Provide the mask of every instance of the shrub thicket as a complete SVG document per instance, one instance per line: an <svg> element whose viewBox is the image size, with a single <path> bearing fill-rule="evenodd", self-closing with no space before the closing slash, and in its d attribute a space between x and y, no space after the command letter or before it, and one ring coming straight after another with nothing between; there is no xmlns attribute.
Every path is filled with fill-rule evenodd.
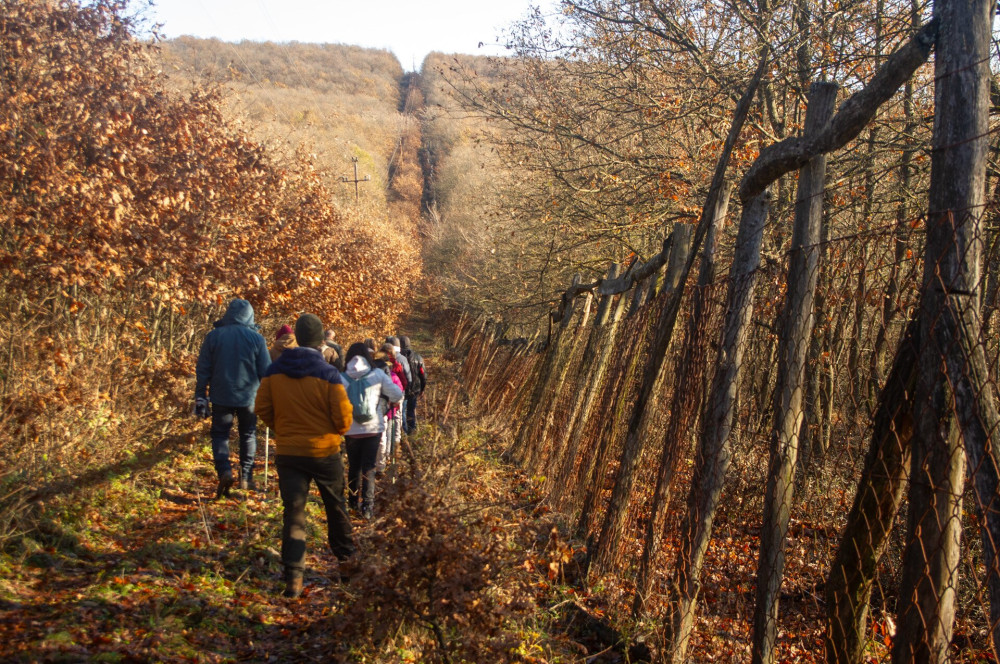
<svg viewBox="0 0 1000 664"><path fill-rule="evenodd" d="M156 48L136 40L124 0L99 0L85 5L39 0L0 0L0 195L5 203L0 212L0 413L0 497L8 533L28 492L54 479L118 461L171 430L189 395L194 350L227 299L241 296L252 302L269 330L271 321L285 322L301 310L310 310L344 331L392 327L404 303L404 284L419 271L419 257L382 224L340 213L312 163L276 159L224 118L216 92L193 88L182 96L170 92L150 55Z"/></svg>

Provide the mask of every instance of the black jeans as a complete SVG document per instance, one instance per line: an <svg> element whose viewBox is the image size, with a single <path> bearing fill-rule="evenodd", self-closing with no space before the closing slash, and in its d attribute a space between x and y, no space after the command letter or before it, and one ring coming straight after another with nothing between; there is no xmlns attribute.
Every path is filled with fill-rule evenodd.
<svg viewBox="0 0 1000 664"><path fill-rule="evenodd" d="M278 455L275 459L284 511L283 515L282 546L281 556L286 572L299 573L303 572L306 547L306 521L305 508L309 492L310 481L315 481L325 507L327 519L328 541L332 551L340 561L349 558L355 551L351 524L344 507L344 469L340 454L335 454L320 458Z"/></svg>
<svg viewBox="0 0 1000 664"><path fill-rule="evenodd" d="M360 508L362 512L370 512L373 508L375 488L375 469L381 435L376 434L369 436L357 437L353 436L344 438L348 459L348 472L349 500L352 507L356 509Z"/></svg>
<svg viewBox="0 0 1000 664"><path fill-rule="evenodd" d="M210 432L215 470L220 477L231 472L229 440L234 417L237 421L239 437L239 456L240 470L243 477L250 477L253 468L256 450L256 433L257 417L250 407L232 407L212 404L212 420Z"/></svg>
<svg viewBox="0 0 1000 664"><path fill-rule="evenodd" d="M405 408L404 431L408 434L413 433L416 429L416 408L418 396L420 395L407 397L405 401Z"/></svg>

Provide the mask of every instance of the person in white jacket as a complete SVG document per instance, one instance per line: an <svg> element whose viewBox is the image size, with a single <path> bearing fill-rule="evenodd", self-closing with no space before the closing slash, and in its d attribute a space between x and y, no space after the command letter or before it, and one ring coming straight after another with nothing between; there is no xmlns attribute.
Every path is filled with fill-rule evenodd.
<svg viewBox="0 0 1000 664"><path fill-rule="evenodd" d="M374 368L371 352L363 343L355 343L348 350L346 357L346 371L341 376L354 410L354 419L344 437L348 460L349 507L369 520L373 515L375 484L375 469L380 440L385 427L384 414L388 404L399 404L403 398L403 392L384 371Z"/></svg>

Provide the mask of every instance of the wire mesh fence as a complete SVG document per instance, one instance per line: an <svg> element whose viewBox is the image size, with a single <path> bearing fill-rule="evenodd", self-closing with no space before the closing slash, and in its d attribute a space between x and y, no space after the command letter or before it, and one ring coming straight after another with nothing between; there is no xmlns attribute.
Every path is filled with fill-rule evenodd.
<svg viewBox="0 0 1000 664"><path fill-rule="evenodd" d="M550 506L569 514L587 544L589 572L619 589L618 611L656 624L666 661L775 661L815 659L837 662L994 661L1000 636L1000 570L995 552L1000 533L1000 487L994 439L1000 419L995 403L998 350L993 323L1000 263L997 201L985 205L985 161L962 150L987 138L980 117L941 139L936 132L938 171L913 168L916 138L882 177L852 173L852 159L827 162L823 152L801 160L796 191L741 188L741 218L735 230L724 228L725 205L695 231L676 225L660 268L650 273L646 264L627 265L624 271L644 278L621 281L616 267L587 290L574 281L543 338L511 340L485 322L467 336L464 378L475 403L509 424L511 455L546 486ZM829 131L837 87L826 83L813 85L804 131ZM978 66L937 62L940 98L954 73ZM960 196L947 189L964 176L969 184ZM770 219L793 219L790 235ZM573 306L582 292L592 293L595 301Z"/></svg>

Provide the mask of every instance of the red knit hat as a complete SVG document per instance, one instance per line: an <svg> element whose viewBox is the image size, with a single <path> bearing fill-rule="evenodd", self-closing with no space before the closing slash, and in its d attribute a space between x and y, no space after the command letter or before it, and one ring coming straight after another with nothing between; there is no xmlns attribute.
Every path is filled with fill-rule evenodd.
<svg viewBox="0 0 1000 664"><path fill-rule="evenodd" d="M276 335L276 339L280 339L282 337L286 335L291 335L294 333L292 328L286 324L281 327Z"/></svg>

